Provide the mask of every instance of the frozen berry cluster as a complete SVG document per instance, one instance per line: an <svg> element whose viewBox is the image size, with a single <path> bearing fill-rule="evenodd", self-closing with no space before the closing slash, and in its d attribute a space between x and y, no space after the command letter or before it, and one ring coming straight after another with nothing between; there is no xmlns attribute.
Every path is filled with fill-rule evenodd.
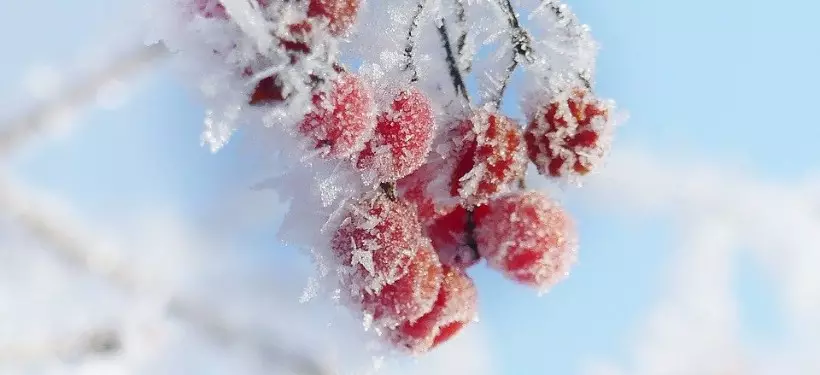
<svg viewBox="0 0 820 375"><path fill-rule="evenodd" d="M306 75L311 107L293 130L311 155L346 163L372 190L351 201L328 245L339 266L341 296L366 317L391 345L415 354L427 352L454 336L477 317L477 288L465 270L482 261L511 280L544 292L563 279L576 259L577 235L571 217L544 192L525 188L525 174L531 162L544 178L577 179L597 168L607 149L613 124L611 103L596 98L587 79L569 88L545 91L523 124L501 112L499 101L475 107L470 101L454 61L450 62L455 89L465 94L467 110L446 116L452 120L443 121L438 106L414 80L393 90L374 90L368 81L334 61L332 76ZM304 20L286 25L287 33L277 36L279 45L290 57L289 64L297 64L315 49L316 33L340 38L354 23L359 7L359 0L310 0L302 8ZM287 101L290 91L275 73L258 81L248 97L248 105L263 107ZM225 9L216 0L196 0L197 10L203 17L230 19ZM275 0L257 0L259 8L272 7ZM519 44L516 52L529 57L529 46ZM450 48L445 29L441 28L445 49ZM250 76L257 73L249 66L241 73Z"/></svg>

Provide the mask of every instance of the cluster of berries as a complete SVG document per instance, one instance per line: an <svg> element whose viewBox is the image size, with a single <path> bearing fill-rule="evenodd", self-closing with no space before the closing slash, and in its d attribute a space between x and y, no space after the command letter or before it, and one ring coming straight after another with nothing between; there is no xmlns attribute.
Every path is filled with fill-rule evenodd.
<svg viewBox="0 0 820 375"><path fill-rule="evenodd" d="M523 129L511 119L489 109L477 109L468 117L449 125L435 148L446 154L428 153L431 148L432 119L427 101L416 91L398 97L390 111L378 117L375 137L359 155L358 160L368 160L374 148L385 148L390 162L377 169L383 191L361 199L353 205L331 243L332 248L344 268L343 287L350 291L355 303L385 331L390 342L414 353L425 352L450 338L476 316L476 287L464 270L484 259L489 266L515 281L545 291L565 276L575 259L576 235L570 218L555 202L541 192L525 190L522 183L529 160L546 176L584 175L593 168L605 149L601 142L609 124L609 110L603 102L592 99L587 90L576 90L564 98L556 98L531 117L528 128ZM338 131L326 144L355 137L356 128L335 126L333 121L319 122Z"/></svg>
<svg viewBox="0 0 820 375"><path fill-rule="evenodd" d="M568 214L543 192L527 190L523 182L529 161L533 163L540 174L551 178L580 177L595 168L607 148L611 111L609 104L594 97L588 87L579 87L554 95L528 116L528 126L522 126L489 105L475 109L444 127L437 138L436 115L429 97L411 84L388 94L386 104L379 106L365 80L335 64L336 74L326 86L314 86L311 109L296 127L297 134L322 158L349 161L365 182L379 188L352 203L329 245L341 268L340 277L344 297L369 318L391 344L414 353L426 352L452 337L477 316L476 286L464 270L485 258L487 265L514 281L544 291L565 277L576 256L576 232ZM336 36L342 35L353 25L359 0L309 0L305 22L289 25L289 37L280 39L280 46L291 54L292 63L311 51L311 34L317 23ZM253 106L288 100L276 75L260 80L247 101ZM223 7L204 1L198 10L206 17L228 17ZM273 0L257 0L260 6L267 7Z"/></svg>

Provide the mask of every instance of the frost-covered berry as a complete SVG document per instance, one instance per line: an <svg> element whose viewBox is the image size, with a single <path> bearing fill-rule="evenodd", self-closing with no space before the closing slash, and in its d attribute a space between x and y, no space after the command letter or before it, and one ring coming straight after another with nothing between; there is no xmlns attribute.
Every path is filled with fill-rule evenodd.
<svg viewBox="0 0 820 375"><path fill-rule="evenodd" d="M563 209L542 193L534 191L512 193L496 198L488 203L489 212L477 225L475 233L479 251L489 266L503 273L506 277L544 292L567 275L570 267L576 259L577 236L571 219Z"/></svg>
<svg viewBox="0 0 820 375"><path fill-rule="evenodd" d="M443 277L436 301L431 310L415 322L406 322L389 333L388 337L396 346L406 349L412 353L419 354L426 352L447 341L457 334L465 326L476 318L477 312L477 294L475 286L471 278L461 270L447 266L443 266Z"/></svg>
<svg viewBox="0 0 820 375"><path fill-rule="evenodd" d="M321 17L327 20L328 24L328 29L331 34L338 36L343 34L348 31L355 21L359 6L360 0L311 0L308 7L308 17Z"/></svg>
<svg viewBox="0 0 820 375"><path fill-rule="evenodd" d="M332 239L331 248L343 270L342 286L347 289L352 300L366 311L378 317L380 325L391 325L403 320L415 320L428 311L436 297L439 264L428 238L423 235L421 225L412 207L406 203L391 200L383 195L373 199L365 199L352 205L349 212Z"/></svg>
<svg viewBox="0 0 820 375"><path fill-rule="evenodd" d="M431 147L434 134L434 120L431 104L426 96L417 89L412 88L400 92L387 110L378 116L374 135L359 155L357 162L357 167L364 172L366 176L372 175L373 180L380 182L393 182L405 177L424 164Z"/></svg>
<svg viewBox="0 0 820 375"><path fill-rule="evenodd" d="M467 205L477 205L485 202L493 196L506 190L508 185L518 180L524 173L526 166L526 157L520 129L514 121L500 114L483 110L477 110L472 117L457 124L452 131L453 139L456 144L456 157L458 161L453 176L450 188L452 196L460 196Z"/></svg>
<svg viewBox="0 0 820 375"><path fill-rule="evenodd" d="M613 125L610 119L610 104L594 97L585 90L575 90L558 96L534 114L530 122L525 135L529 158L534 162L541 174L555 177L584 175L597 166L609 147L610 137Z"/></svg>
<svg viewBox="0 0 820 375"><path fill-rule="evenodd" d="M454 164L448 160L439 159L429 161L409 175L399 180L396 185L399 195L402 199L414 205L422 224L429 225L435 220L451 211L457 206L457 202L449 194L449 184Z"/></svg>
<svg viewBox="0 0 820 375"><path fill-rule="evenodd" d="M458 206L450 212L438 218L426 228L426 232L439 256L440 261L444 264L463 269L471 266L481 260L473 233L477 224L485 219L488 209L486 205L480 205L469 211L462 206Z"/></svg>
<svg viewBox="0 0 820 375"><path fill-rule="evenodd" d="M373 103L370 88L354 74L342 73L333 84L329 94L325 91L314 94L313 99L314 109L305 116L298 128L299 133L310 138L314 143L315 149L323 149L326 157L343 158L353 154L361 149L361 145L372 135L372 131L375 124L372 113Z"/></svg>
<svg viewBox="0 0 820 375"><path fill-rule="evenodd" d="M430 310L438 294L442 278L442 269L438 257L430 246L417 248L415 254L404 270L404 274L395 281L385 285L379 291L366 291L362 296L361 306L364 311L372 315L375 322L382 326L392 327L406 321L415 321Z"/></svg>

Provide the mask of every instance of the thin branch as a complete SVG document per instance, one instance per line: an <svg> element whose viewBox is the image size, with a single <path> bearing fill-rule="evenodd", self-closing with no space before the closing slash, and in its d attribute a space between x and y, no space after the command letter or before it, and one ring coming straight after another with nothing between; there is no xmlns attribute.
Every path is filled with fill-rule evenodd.
<svg viewBox="0 0 820 375"><path fill-rule="evenodd" d="M86 231L76 225L78 221L71 218L61 218L44 204L15 186L5 178L0 175L0 207L14 218L39 241L46 245L65 262L87 273L99 276L129 295L138 295L145 284L128 266L120 263L113 259L107 259L95 252L104 242L94 236L90 231ZM323 375L329 373L319 362L308 356L286 349L284 345L277 344L282 340L273 340L269 337L230 325L227 320L211 309L194 302L175 297L171 299L167 306L167 311L170 316L186 323L203 333L210 340L227 347L237 344L250 348L256 352L260 358L287 366L301 374Z"/></svg>
<svg viewBox="0 0 820 375"><path fill-rule="evenodd" d="M442 17L437 28L446 54L446 61L448 65L450 78L451 78L456 93L461 95L468 105L470 101L469 95L460 69L458 66L449 36L447 31L446 20Z"/></svg>
<svg viewBox="0 0 820 375"><path fill-rule="evenodd" d="M419 78L417 67L414 60L413 52L415 48L416 38L416 32L419 26L422 14L427 0L420 0L417 6L416 12L413 17L407 35L407 43L405 49L405 54L406 62L403 70L412 70L412 75L411 82L417 82Z"/></svg>
<svg viewBox="0 0 820 375"><path fill-rule="evenodd" d="M466 8L463 0L455 0L457 22L461 33L460 34L456 44L457 44L458 61L463 63L466 46L466 40L468 35L468 31L466 13ZM466 66L462 67L464 71L469 73L472 68L472 61L468 59Z"/></svg>
<svg viewBox="0 0 820 375"><path fill-rule="evenodd" d="M100 89L112 81L131 75L170 53L163 44L158 43L148 46L142 46L118 59L80 84L59 95L56 99L42 104L28 113L7 121L0 122L0 156L7 155L43 131L47 130L57 116L64 111L77 108L92 100Z"/></svg>
<svg viewBox="0 0 820 375"><path fill-rule="evenodd" d="M554 0L544 0L539 8L544 7L548 8L556 17L559 24L561 23L565 24L565 29L569 32L568 35L571 38L583 38L583 34L580 32L571 32L574 30L580 30L584 27L579 24L576 16L570 12L565 4L561 4L560 1ZM582 82L586 88L591 90L591 80L590 73L586 71L578 72L578 77Z"/></svg>
<svg viewBox="0 0 820 375"><path fill-rule="evenodd" d="M514 50L511 61L505 70L499 90L493 102L497 108L500 107L505 92L514 73L522 59L531 63L534 58L532 54L531 39L529 34L521 25L514 8L510 0L498 0L501 8L506 17L510 30L511 43Z"/></svg>

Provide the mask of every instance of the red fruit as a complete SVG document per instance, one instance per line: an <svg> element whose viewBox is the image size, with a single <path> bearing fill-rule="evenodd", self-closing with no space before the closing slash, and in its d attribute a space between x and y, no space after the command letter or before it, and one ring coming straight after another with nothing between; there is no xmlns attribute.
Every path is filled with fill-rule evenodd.
<svg viewBox="0 0 820 375"><path fill-rule="evenodd" d="M284 100L283 89L281 82L278 82L278 75L274 75L269 77L264 78L257 83L249 99L249 104L254 105L260 105L285 101Z"/></svg>
<svg viewBox="0 0 820 375"><path fill-rule="evenodd" d="M490 267L500 271L507 277L518 282L535 287L543 293L567 275L570 267L576 260L577 238L573 224L567 214L554 202L540 192L531 191L514 193L500 197L489 202L488 207L489 213L478 223L475 233L479 251Z"/></svg>
<svg viewBox="0 0 820 375"><path fill-rule="evenodd" d="M540 109L531 120L525 135L529 158L534 162L541 174L556 177L572 175L585 175L599 163L609 146L609 134L613 125L609 120L609 108L606 103L589 95L586 90L575 90L570 94L560 95L544 108Z"/></svg>
<svg viewBox="0 0 820 375"><path fill-rule="evenodd" d="M500 114L479 110L469 119L461 121L452 131L457 146L456 157L458 161L452 177L450 189L453 196L460 196L468 206L482 204L493 196L506 190L507 186L521 178L525 172L526 164L520 129L514 121Z"/></svg>
<svg viewBox="0 0 820 375"><path fill-rule="evenodd" d="M320 17L325 18L328 22L328 29L331 34L338 36L343 34L348 31L355 21L356 15L358 11L360 0L311 0L308 7L308 17Z"/></svg>
<svg viewBox="0 0 820 375"><path fill-rule="evenodd" d="M438 293L442 278L442 268L437 256L429 245L416 249L415 255L406 267L405 274L392 283L383 286L378 292L365 292L362 297L362 309L372 315L375 322L382 326L393 327L404 321L415 321L431 309Z"/></svg>
<svg viewBox="0 0 820 375"><path fill-rule="evenodd" d="M314 110L307 114L298 128L299 132L313 140L316 149L324 149L325 157L344 158L360 150L364 141L370 137L374 124L371 112L373 102L369 88L358 78L353 74L342 73L334 83L330 93L322 92L313 95Z"/></svg>
<svg viewBox="0 0 820 375"><path fill-rule="evenodd" d="M372 314L379 325L389 326L405 320L414 321L430 309L437 293L440 268L428 238L422 234L422 228L412 207L405 203L392 201L383 196L372 200L364 200L353 205L349 213L332 239L331 247L338 261L347 271L343 278L343 285L348 288L352 299L360 303L363 310Z"/></svg>
<svg viewBox="0 0 820 375"><path fill-rule="evenodd" d="M414 322L405 322L389 333L388 337L396 345L416 354L424 353L449 340L471 321L475 319L477 312L477 293L474 284L469 276L461 270L447 266L443 266L443 277L436 301L433 306L432 310Z"/></svg>
<svg viewBox="0 0 820 375"><path fill-rule="evenodd" d="M449 213L438 218L426 228L426 233L430 238L442 264L464 269L473 265L479 261L480 257L473 232L477 224L484 220L488 210L486 204L474 208L470 214L463 206L458 206Z"/></svg>
<svg viewBox="0 0 820 375"><path fill-rule="evenodd" d="M414 87L398 94L388 110L378 116L374 136L365 146L358 158L357 167L367 174L374 174L374 180L381 182L396 181L408 175L425 163L425 159L431 148L434 132L434 121L431 105L427 97Z"/></svg>
<svg viewBox="0 0 820 375"><path fill-rule="evenodd" d="M457 206L457 202L449 195L449 177L454 166L449 160L437 159L426 163L409 175L397 181L397 191L402 199L415 205L418 215L423 225L429 225L435 220L451 211Z"/></svg>

